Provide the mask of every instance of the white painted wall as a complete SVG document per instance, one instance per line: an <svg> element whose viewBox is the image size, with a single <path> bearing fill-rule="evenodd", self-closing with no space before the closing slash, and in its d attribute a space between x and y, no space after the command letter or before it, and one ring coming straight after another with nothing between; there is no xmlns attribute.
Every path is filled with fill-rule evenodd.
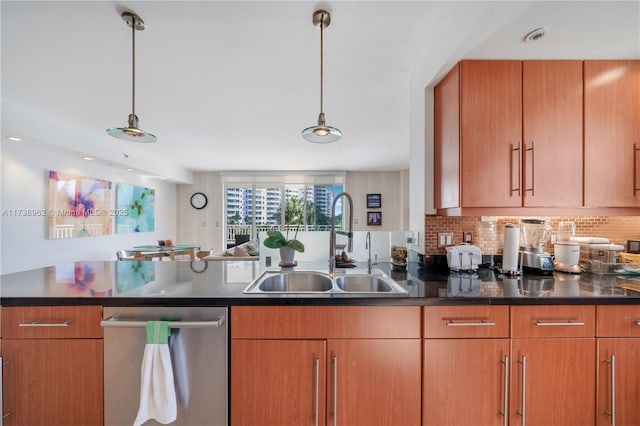
<svg viewBox="0 0 640 426"><path fill-rule="evenodd" d="M193 172L193 185L177 185L177 234L180 241L188 241L199 244L203 250L210 250L219 251L226 247L226 240L223 236L223 217L224 213L223 200L223 188L219 172ZM201 210L192 208L190 202L191 195L195 192L202 192L208 197L208 204Z"/></svg>
<svg viewBox="0 0 640 426"><path fill-rule="evenodd" d="M110 180L116 183L127 183L156 189L156 219L154 232L134 234L115 234L103 236L52 240L47 238L47 217L29 217L1 216L1 244L0 273L4 274L52 265L57 263L84 260L116 260L116 250L125 249L135 245L156 243L158 239L171 239L177 242L184 242L176 239L176 185L156 179L150 179L103 164L92 163L72 155L40 149L25 143L18 143L2 140L1 174L1 209L46 209L48 200L48 170L54 170L86 176ZM112 196L112 206L116 202L114 189Z"/></svg>

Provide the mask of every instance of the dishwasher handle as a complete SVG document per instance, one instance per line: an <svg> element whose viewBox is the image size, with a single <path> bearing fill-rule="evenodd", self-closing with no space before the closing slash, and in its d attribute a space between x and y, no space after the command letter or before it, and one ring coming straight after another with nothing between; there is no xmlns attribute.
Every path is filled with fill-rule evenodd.
<svg viewBox="0 0 640 426"><path fill-rule="evenodd" d="M220 316L217 320L197 321L168 321L168 325L170 329L187 328L199 328L220 327L224 322L224 316ZM146 327L147 321L140 321L120 320L118 316L111 316L101 321L101 327L137 327L141 328Z"/></svg>

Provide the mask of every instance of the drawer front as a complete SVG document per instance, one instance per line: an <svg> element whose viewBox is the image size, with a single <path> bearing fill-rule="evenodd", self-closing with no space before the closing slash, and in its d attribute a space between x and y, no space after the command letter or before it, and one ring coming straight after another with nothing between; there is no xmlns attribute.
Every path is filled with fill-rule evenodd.
<svg viewBox="0 0 640 426"><path fill-rule="evenodd" d="M571 337L595 337L595 306L555 305L547 305L543 306L511 306L511 338Z"/></svg>
<svg viewBox="0 0 640 426"><path fill-rule="evenodd" d="M448 306L436 307L428 306L424 308L424 338L470 338L509 337L509 306Z"/></svg>
<svg viewBox="0 0 640 426"><path fill-rule="evenodd" d="M102 306L47 306L45 307L3 307L1 312L2 318L2 338L7 339L28 339L81 338L102 338L102 332L100 324L102 313Z"/></svg>
<svg viewBox="0 0 640 426"><path fill-rule="evenodd" d="M609 305L600 305L596 307L597 321L597 337L640 337L640 305L625 305L621 306Z"/></svg>
<svg viewBox="0 0 640 426"><path fill-rule="evenodd" d="M231 328L232 338L378 338L420 338L421 323L420 319L421 307L417 306L349 306L332 307L326 306L233 306L231 310Z"/></svg>

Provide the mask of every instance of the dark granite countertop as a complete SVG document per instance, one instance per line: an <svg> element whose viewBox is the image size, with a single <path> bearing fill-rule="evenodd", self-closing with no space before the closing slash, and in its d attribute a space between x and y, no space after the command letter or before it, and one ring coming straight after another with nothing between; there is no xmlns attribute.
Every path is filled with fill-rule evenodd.
<svg viewBox="0 0 640 426"><path fill-rule="evenodd" d="M219 306L246 305L416 305L557 304L640 304L640 277L618 275L572 274L556 273L545 276L526 276L516 279L504 278L492 268L485 267L472 274L458 274L439 269L422 268L420 264L410 262L406 271L394 271L389 263L374 265L399 283L409 294L393 296L365 296L357 294L243 294L245 287L267 269L264 264L256 261L167 262L147 261L81 261L0 276L0 302L3 306L18 305L81 305L88 304L110 306ZM325 263L300 264L301 268L328 271ZM366 264L360 264L346 273L366 272Z"/></svg>

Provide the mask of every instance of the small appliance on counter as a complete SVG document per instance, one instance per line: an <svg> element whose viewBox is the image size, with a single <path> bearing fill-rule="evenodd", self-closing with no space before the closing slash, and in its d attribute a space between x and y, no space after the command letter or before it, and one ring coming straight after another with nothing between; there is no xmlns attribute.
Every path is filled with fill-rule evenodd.
<svg viewBox="0 0 640 426"><path fill-rule="evenodd" d="M579 262L580 260L580 244L569 242L560 242L554 244L554 267L556 271L577 274L582 272Z"/></svg>
<svg viewBox="0 0 640 426"><path fill-rule="evenodd" d="M477 246L469 244L463 244L459 245L453 246L446 248L447 253L446 255L448 267L453 271L460 272L476 271L482 262L482 255L481 250Z"/></svg>
<svg viewBox="0 0 640 426"><path fill-rule="evenodd" d="M544 246L550 238L551 234L551 228L544 219L527 218L520 220L520 230L521 244L520 249L521 267L524 269L534 270L540 272L550 272L554 270L554 266L552 258L550 254L544 251Z"/></svg>

